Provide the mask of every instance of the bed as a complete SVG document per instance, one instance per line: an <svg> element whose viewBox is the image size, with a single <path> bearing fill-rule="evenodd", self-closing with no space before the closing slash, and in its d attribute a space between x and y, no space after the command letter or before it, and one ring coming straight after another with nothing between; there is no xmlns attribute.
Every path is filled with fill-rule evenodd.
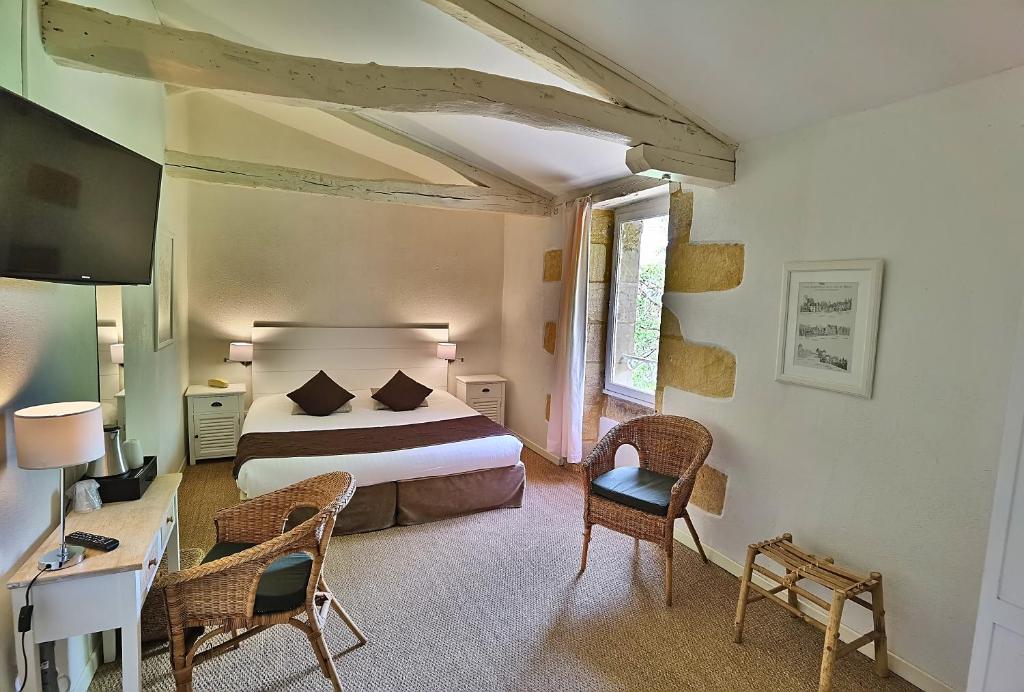
<svg viewBox="0 0 1024 692"><path fill-rule="evenodd" d="M520 460L522 442L511 433L481 418L477 412L448 392L448 363L435 357L436 343L449 339L447 327L339 328L334 327L254 326L253 401L244 421L239 457L236 461L237 484L244 497L253 497L326 472L340 470L352 473L359 488L350 504L338 518L336 533L352 533L426 522L489 509L522 506L526 472ZM355 395L349 412L320 417L304 415L286 395L321 369ZM403 412L375 409L370 389L384 384L399 369L433 389L423 407ZM351 433L375 439L377 448L387 439L386 449L351 453L321 445L315 455L291 454L300 448L282 442L309 433L333 436ZM437 439L460 438L436 444L402 443L401 431L417 431L423 427L443 434ZM492 427L479 436L447 434L447 429L463 428L476 421ZM258 437L266 443L257 448L270 451L263 457L241 454ZM406 440L418 437L406 432Z"/></svg>

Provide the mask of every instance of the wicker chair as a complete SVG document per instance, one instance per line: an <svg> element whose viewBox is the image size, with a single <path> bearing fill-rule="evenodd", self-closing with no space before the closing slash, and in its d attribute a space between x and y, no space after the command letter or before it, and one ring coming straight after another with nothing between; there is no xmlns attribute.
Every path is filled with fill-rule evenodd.
<svg viewBox="0 0 1024 692"><path fill-rule="evenodd" d="M687 418L664 415L648 415L617 425L602 438L583 464L585 480L584 538L581 560L580 574L586 569L588 549L593 525L598 524L627 535L658 544L665 553L665 601L671 607L672 588L673 525L676 519L682 517L686 522L702 559L708 562L700 540L686 509L699 470L711 450L713 438L704 426ZM634 507L623 503L633 500L624 493L609 492L606 486L617 476L632 474L633 479L640 477L635 483L651 502L633 502ZM638 451L640 469L615 469L615 453L623 445L631 445Z"/></svg>
<svg viewBox="0 0 1024 692"><path fill-rule="evenodd" d="M163 585L170 633L170 655L178 692L192 692L193 665L239 647L242 641L276 624L290 624L307 635L322 671L337 691L342 689L321 631L332 607L362 645L366 640L327 586L321 571L337 514L347 505L356 489L350 474L337 472L318 476L217 512L215 516L217 543L201 565L168 575ZM285 524L293 510L313 508L318 514L284 533ZM231 638L199 654L198 650L212 639L230 633Z"/></svg>

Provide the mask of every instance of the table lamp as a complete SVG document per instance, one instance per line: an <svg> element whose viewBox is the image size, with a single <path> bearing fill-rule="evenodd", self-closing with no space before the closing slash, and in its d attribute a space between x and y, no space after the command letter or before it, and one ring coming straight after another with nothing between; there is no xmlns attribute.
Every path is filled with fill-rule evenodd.
<svg viewBox="0 0 1024 692"><path fill-rule="evenodd" d="M14 412L14 429L18 466L24 469L60 469L60 525L61 543L59 547L44 554L38 562L39 569L59 570L80 563L84 558L84 549L78 546L68 546L65 541L65 473L64 468L90 462L105 455L102 411L99 402L64 402L27 407Z"/></svg>

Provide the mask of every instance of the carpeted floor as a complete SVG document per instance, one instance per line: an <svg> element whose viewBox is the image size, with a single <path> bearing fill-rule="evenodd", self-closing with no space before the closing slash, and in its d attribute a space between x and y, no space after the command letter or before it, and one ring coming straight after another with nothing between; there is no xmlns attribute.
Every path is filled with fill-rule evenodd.
<svg viewBox="0 0 1024 692"><path fill-rule="evenodd" d="M816 630L763 603L750 607L743 646L732 643L731 632L738 587L736 578L716 566L703 565L691 551L680 547L675 556L674 607L663 607L661 561L656 547L642 543L637 553L630 538L595 527L587 573L576 580L581 539L581 495L575 474L529 455L526 507L333 539L325 570L327 580L371 641L361 648L337 618L329 620L326 638L347 691L462 692L483 690L578 691L777 691L816 690L822 638ZM254 637L236 650L196 668L195 692L270 690L330 690L302 633L282 625ZM181 493L182 546L210 547L214 536L210 517L215 509L238 502L229 462L188 467ZM895 675L883 681L873 676L868 658L856 653L839 661L834 690L916 690ZM142 667L145 689L169 691L174 688L165 646L149 651ZM91 690L120 690L119 667L101 667Z"/></svg>

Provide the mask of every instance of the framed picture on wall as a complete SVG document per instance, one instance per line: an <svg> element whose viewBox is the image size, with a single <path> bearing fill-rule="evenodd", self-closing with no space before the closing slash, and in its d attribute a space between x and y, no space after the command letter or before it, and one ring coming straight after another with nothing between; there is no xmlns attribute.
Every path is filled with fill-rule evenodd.
<svg viewBox="0 0 1024 692"><path fill-rule="evenodd" d="M158 233L156 239L156 246L154 264L153 290L154 308L154 350L159 350L173 343L174 339L174 299L173 295L174 263L174 237L167 234Z"/></svg>
<svg viewBox="0 0 1024 692"><path fill-rule="evenodd" d="M884 260L878 259L787 262L784 269L776 375L776 380L870 398L872 391Z"/></svg>

